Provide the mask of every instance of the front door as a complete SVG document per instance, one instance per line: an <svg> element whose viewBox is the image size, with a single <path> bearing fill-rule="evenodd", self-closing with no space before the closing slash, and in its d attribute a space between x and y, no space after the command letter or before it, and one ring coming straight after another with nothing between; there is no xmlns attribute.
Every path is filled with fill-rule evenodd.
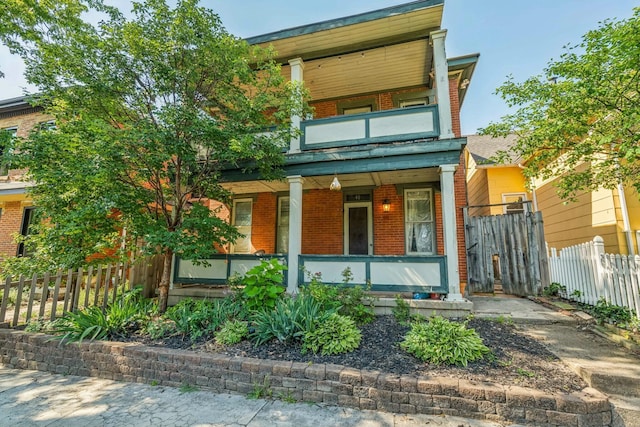
<svg viewBox="0 0 640 427"><path fill-rule="evenodd" d="M371 202L361 202L359 203L345 203L345 214L344 223L345 225L344 236L345 255L372 255L373 251L372 233Z"/></svg>

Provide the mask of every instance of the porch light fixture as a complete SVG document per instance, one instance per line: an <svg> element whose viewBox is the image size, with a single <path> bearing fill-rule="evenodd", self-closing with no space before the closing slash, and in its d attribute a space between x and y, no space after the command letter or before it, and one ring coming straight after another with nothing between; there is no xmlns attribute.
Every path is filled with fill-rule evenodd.
<svg viewBox="0 0 640 427"><path fill-rule="evenodd" d="M382 207L384 212L389 212L390 210L390 201L388 199L384 199L383 204L382 202Z"/></svg>
<svg viewBox="0 0 640 427"><path fill-rule="evenodd" d="M330 191L340 191L341 189L341 185L337 177L337 175L334 175L334 177L329 187Z"/></svg>

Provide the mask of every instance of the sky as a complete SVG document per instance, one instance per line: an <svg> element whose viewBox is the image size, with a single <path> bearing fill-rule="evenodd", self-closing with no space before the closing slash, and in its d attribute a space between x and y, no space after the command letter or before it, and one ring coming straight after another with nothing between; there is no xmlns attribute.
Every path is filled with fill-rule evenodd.
<svg viewBox="0 0 640 427"><path fill-rule="evenodd" d="M466 135L476 133L478 129L498 120L509 112L505 102L493 93L511 74L517 82L532 76L541 74L550 60L559 58L567 44L578 44L585 33L598 27L598 23L606 19L626 19L632 15L634 7L640 7L640 0L445 0L442 28L447 29L446 50L449 58L480 52L480 58L468 89L461 113L462 132ZM201 0L200 4L213 10L218 14L227 30L238 37L249 37L298 26L351 15L409 2L408 0L341 0L305 1L277 0ZM0 100L24 95L24 89L36 91L22 79L23 66L18 58L12 57L4 47L0 47L0 67L6 78L0 78ZM130 0L106 0L124 11L130 9Z"/></svg>

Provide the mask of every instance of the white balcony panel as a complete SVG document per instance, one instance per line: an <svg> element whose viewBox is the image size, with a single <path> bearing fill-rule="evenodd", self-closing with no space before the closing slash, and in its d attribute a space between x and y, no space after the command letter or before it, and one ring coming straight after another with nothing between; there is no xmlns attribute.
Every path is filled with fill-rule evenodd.
<svg viewBox="0 0 640 427"><path fill-rule="evenodd" d="M371 262L370 267L371 279L372 283L381 283L393 285L424 286L439 286L441 282L440 267L439 263L400 263L378 262Z"/></svg>
<svg viewBox="0 0 640 427"><path fill-rule="evenodd" d="M366 137L365 124L365 119L332 122L321 124L306 125L305 143L307 146L314 144L338 141L345 141L349 140L362 139Z"/></svg>
<svg viewBox="0 0 640 427"><path fill-rule="evenodd" d="M414 113L394 115L390 116L374 117L370 118L370 138L387 136L407 134L433 132L434 130L434 120L433 111L422 111Z"/></svg>
<svg viewBox="0 0 640 427"><path fill-rule="evenodd" d="M227 279L227 269L225 260L221 259L219 260L208 260L208 266L204 265L195 265L192 261L186 260L180 260L179 267L178 276L182 278L214 279Z"/></svg>
<svg viewBox="0 0 640 427"><path fill-rule="evenodd" d="M254 259L231 259L230 275L232 276L236 274L243 276L247 273L247 271L256 266L260 264L262 260L259 258Z"/></svg>
<svg viewBox="0 0 640 427"><path fill-rule="evenodd" d="M341 273L350 266L353 279L352 283L361 284L366 284L366 262L337 262L327 260L329 261L306 261L304 264L305 270L309 272L310 274L321 273L322 277L322 282L327 283L342 283L344 279Z"/></svg>

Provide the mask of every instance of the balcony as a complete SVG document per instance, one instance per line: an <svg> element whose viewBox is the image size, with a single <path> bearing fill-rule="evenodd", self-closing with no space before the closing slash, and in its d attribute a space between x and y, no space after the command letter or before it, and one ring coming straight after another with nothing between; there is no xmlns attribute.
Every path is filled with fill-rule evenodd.
<svg viewBox="0 0 640 427"><path fill-rule="evenodd" d="M438 113L437 105L422 106L397 109L303 121L301 125L302 134L300 142L300 147L302 151L377 143L387 143L420 139L437 138L439 134Z"/></svg>

